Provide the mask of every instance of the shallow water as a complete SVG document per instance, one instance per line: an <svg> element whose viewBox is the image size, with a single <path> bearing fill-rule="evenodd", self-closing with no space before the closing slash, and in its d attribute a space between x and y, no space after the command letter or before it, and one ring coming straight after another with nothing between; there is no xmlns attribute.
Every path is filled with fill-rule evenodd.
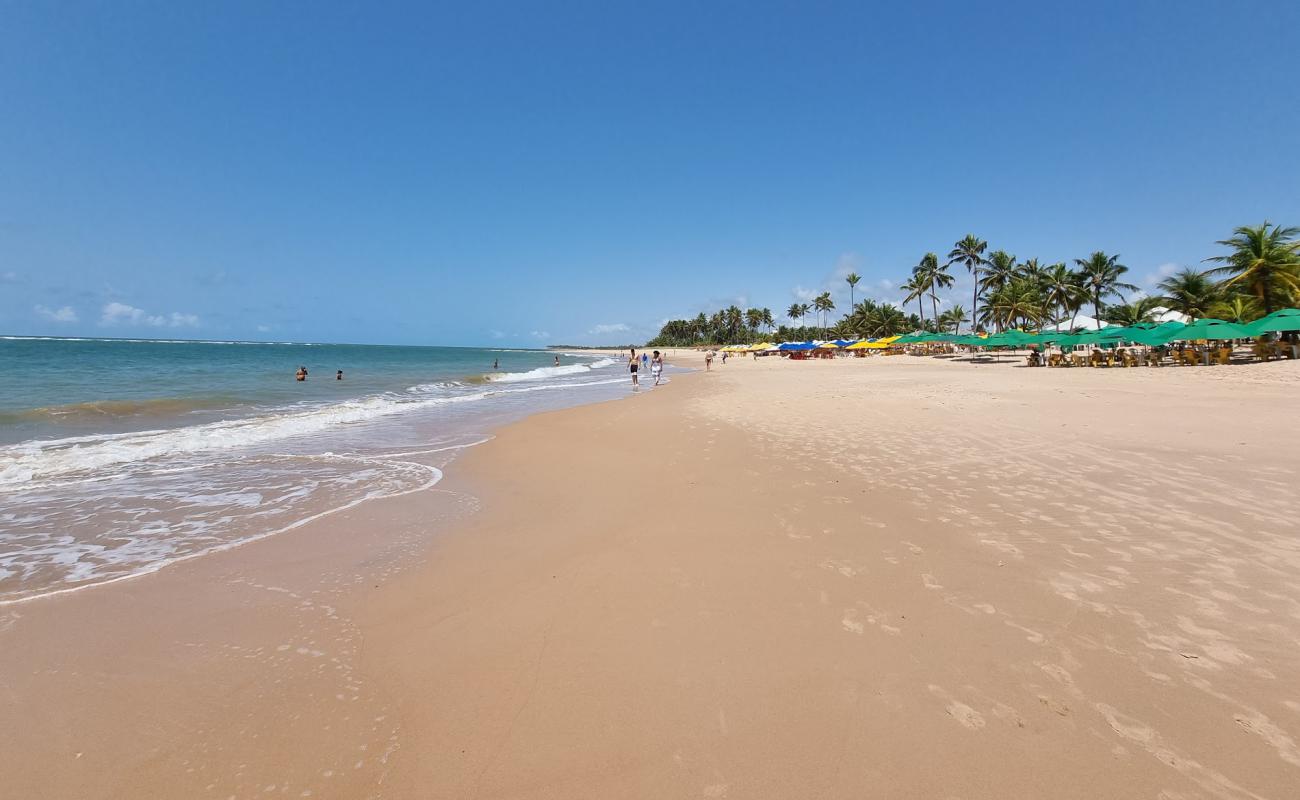
<svg viewBox="0 0 1300 800"><path fill-rule="evenodd" d="M128 577L295 527L308 520L371 499L432 487L458 451L486 440L492 427L537 411L627 395L627 377L612 358L565 353L558 368L552 352L461 348L29 339L0 339L0 353L8 378L0 399L0 603ZM311 372L306 383L292 379L299 364ZM333 380L334 369L345 369L343 381Z"/></svg>

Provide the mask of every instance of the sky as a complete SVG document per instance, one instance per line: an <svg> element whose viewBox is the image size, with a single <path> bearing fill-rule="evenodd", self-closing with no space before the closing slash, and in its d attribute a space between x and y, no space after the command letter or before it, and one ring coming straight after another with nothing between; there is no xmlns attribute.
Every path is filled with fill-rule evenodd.
<svg viewBox="0 0 1300 800"><path fill-rule="evenodd" d="M142 3L0 4L0 334L513 346L640 342L664 321L735 303L783 312L789 304L830 288L841 311L848 306L847 271L863 275L856 296L899 302L898 285L928 250L944 255L967 232L1019 257L1068 262L1096 250L1119 253L1132 281L1148 288L1175 269L1199 266L1239 224L1300 224L1300 54L1300 4L1290 2L869 3L766 2ZM951 301L969 307L970 280L959 266Z"/></svg>

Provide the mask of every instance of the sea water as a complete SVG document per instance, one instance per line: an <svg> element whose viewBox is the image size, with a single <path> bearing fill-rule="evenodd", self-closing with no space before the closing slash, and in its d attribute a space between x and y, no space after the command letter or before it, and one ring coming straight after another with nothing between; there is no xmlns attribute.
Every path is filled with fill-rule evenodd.
<svg viewBox="0 0 1300 800"><path fill-rule="evenodd" d="M436 484L456 452L487 440L493 427L533 412L628 395L629 381L620 359L568 353L532 350L318 344L0 337L0 604L130 577L296 527L313 518L369 500L423 490ZM299 366L308 369L307 381L294 380Z"/></svg>

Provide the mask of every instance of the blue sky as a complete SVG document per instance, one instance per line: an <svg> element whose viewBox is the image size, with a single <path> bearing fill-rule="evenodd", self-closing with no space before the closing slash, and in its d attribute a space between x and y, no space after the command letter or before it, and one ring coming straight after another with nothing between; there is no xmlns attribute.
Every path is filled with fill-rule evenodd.
<svg viewBox="0 0 1300 800"><path fill-rule="evenodd" d="M1300 48L1294 46L1300 3L1171 2L1007 3L460 3L454 4L22 3L0 13L0 333L269 339L474 345L625 342L652 334L662 320L734 302L783 310L803 293L829 287L848 305L841 274L854 268L865 277L859 293L896 301L896 285L928 249L942 254L969 231L1023 258L1069 260L1099 249L1121 254L1137 284L1210 256L1234 226L1265 220L1300 225ZM958 282L953 295L969 308L969 282Z"/></svg>

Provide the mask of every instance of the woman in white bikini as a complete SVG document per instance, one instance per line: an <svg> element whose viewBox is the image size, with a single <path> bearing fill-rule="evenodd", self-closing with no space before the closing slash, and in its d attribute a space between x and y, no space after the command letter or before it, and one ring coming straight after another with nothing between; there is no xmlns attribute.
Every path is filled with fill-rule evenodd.
<svg viewBox="0 0 1300 800"><path fill-rule="evenodd" d="M651 371L654 378L654 385L659 385L663 364L663 359L661 354L658 350L654 350L651 362Z"/></svg>

